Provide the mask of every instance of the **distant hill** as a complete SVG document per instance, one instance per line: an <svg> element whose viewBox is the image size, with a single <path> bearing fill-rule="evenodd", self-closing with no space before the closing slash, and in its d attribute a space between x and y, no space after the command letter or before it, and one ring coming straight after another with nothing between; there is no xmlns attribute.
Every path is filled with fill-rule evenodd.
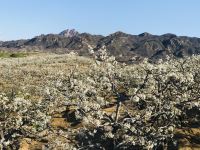
<svg viewBox="0 0 200 150"><path fill-rule="evenodd" d="M58 34L50 34L37 36L31 39L26 40L8 41L4 42L0 42L0 48L15 49L36 49L56 52L57 49L62 52L71 51L75 51L82 55L88 55L88 49L93 48L95 52L103 46L105 46L110 54L116 56L117 59L121 61L129 61L134 57L135 60L139 60L146 57L152 60L157 60L160 58L165 58L167 55L171 57L180 58L193 55L193 54L198 55L200 54L200 38L193 37L179 36L173 35L175 34L153 35L146 32L138 35L134 35L128 34L122 32L118 32L111 34L107 36L98 35L94 35L87 33L79 33L74 30L66 30Z"/></svg>

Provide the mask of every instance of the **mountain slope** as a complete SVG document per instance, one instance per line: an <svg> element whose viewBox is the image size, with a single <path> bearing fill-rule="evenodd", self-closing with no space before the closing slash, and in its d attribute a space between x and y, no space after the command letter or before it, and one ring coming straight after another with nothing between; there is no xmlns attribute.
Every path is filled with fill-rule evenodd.
<svg viewBox="0 0 200 150"><path fill-rule="evenodd" d="M167 55L172 57L179 58L186 56L189 56L194 54L196 55L200 54L200 38L181 36L177 36L173 34L165 34L160 36L156 35L152 35L146 32L138 35L134 35L128 34L122 32L118 32L108 35L109 36L94 35L86 33L79 33L74 30L65 30L59 34L55 34L41 35L28 40L9 41L0 43L1 48L29 48L33 47L34 48L39 48L42 50L52 50L56 53L56 49L61 49L61 51L65 52L64 49L68 51L75 51L82 55L88 55L88 49L92 48L96 51L102 47L102 46L106 46L107 49L110 54L116 56L118 60L127 61L133 58L140 59L146 57L152 60L157 60L160 58L165 58Z"/></svg>

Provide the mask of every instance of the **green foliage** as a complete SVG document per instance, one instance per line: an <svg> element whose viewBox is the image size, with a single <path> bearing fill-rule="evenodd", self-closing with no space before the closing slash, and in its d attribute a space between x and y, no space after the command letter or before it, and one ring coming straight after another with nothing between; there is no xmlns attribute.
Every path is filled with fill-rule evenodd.
<svg viewBox="0 0 200 150"><path fill-rule="evenodd" d="M15 58L21 57L25 57L27 55L24 53L14 53L10 54L10 57Z"/></svg>
<svg viewBox="0 0 200 150"><path fill-rule="evenodd" d="M9 53L4 52L0 52L0 58L5 58L9 57Z"/></svg>
<svg viewBox="0 0 200 150"><path fill-rule="evenodd" d="M0 58L18 58L25 57L29 54L22 52L0 52Z"/></svg>

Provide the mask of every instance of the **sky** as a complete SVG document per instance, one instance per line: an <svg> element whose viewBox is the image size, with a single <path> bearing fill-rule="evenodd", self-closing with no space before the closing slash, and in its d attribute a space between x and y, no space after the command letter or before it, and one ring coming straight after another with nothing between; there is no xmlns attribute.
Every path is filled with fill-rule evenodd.
<svg viewBox="0 0 200 150"><path fill-rule="evenodd" d="M148 33L159 35L167 33L173 33L179 35L183 35L200 37L200 0L0 0L0 41L32 38L33 37L41 34L58 33L66 29L75 29L79 32L87 32L93 34L107 35L117 31L121 31L136 35L145 32L150 32Z"/></svg>

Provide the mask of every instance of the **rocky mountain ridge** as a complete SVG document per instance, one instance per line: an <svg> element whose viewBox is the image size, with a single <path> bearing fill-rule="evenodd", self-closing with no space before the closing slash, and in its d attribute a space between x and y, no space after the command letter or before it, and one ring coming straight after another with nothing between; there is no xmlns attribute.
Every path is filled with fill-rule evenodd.
<svg viewBox="0 0 200 150"><path fill-rule="evenodd" d="M118 60L123 61L129 61L133 59L138 60L142 59L142 58L146 57L152 60L157 60L160 58L165 58L168 56L177 58L181 58L187 56L196 55L200 55L200 38L193 37L179 36L173 34L155 35L145 32L141 34L137 35L133 35L125 33L119 31L114 33L107 36L98 35L94 35L87 33L79 33L74 30L65 30L58 34L50 34L37 36L31 39L23 40L12 41L0 42L0 49L4 48L9 49L37 49L37 48L41 50L57 52L57 48L58 50L64 53L67 51L73 51L77 52L81 55L89 55L87 50L93 48L95 52L103 46L105 46L110 54L115 56Z"/></svg>

